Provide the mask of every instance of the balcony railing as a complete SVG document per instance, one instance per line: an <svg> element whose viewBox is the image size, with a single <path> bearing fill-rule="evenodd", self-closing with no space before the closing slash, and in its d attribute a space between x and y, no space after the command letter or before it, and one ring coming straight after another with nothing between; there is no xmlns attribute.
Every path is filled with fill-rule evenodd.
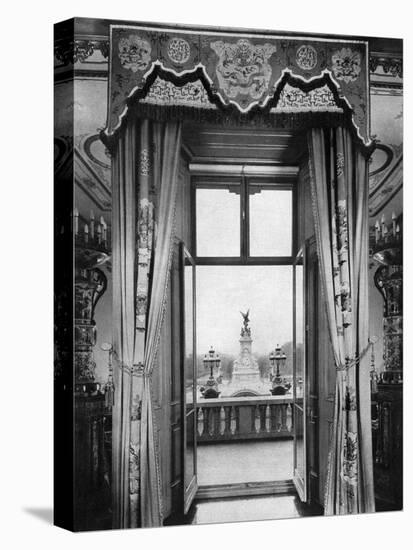
<svg viewBox="0 0 413 550"><path fill-rule="evenodd" d="M292 396L253 396L255 397L203 399L197 402L197 439L199 443L240 440L287 438L293 436Z"/></svg>

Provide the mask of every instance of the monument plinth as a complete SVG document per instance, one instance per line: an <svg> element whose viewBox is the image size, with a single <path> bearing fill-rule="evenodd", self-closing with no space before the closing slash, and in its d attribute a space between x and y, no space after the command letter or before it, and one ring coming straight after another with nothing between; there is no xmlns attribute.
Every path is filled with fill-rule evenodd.
<svg viewBox="0 0 413 550"><path fill-rule="evenodd" d="M244 319L239 342L240 344L240 352L238 358L234 361L231 381L224 385L221 393L221 397L257 395L270 395L268 386L262 382L258 363L252 354L252 344L253 340L251 336L251 330L249 326L249 309L246 313L240 312Z"/></svg>

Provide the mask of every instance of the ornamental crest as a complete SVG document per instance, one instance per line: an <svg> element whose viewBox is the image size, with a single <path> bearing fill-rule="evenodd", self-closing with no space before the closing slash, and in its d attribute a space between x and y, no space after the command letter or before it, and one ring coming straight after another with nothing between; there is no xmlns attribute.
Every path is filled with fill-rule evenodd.
<svg viewBox="0 0 413 550"><path fill-rule="evenodd" d="M190 47L188 42L182 38L173 38L168 42L167 51L168 56L173 63L181 65L185 63L189 60L190 56Z"/></svg>
<svg viewBox="0 0 413 550"><path fill-rule="evenodd" d="M335 52L332 56L332 70L336 78L345 82L348 83L357 79L361 71L361 57L358 52L354 52L349 48L343 48Z"/></svg>
<svg viewBox="0 0 413 550"><path fill-rule="evenodd" d="M238 94L247 95L254 99L260 99L268 87L272 72L272 69L268 62L271 55L276 52L276 46L268 43L257 45L253 45L246 39L239 39L235 44L221 41L212 42L211 47L219 57L219 61L216 68L216 73L220 86L228 97L235 98Z"/></svg>
<svg viewBox="0 0 413 550"><path fill-rule="evenodd" d="M302 45L297 49L296 56L296 60L297 64L301 69L306 70L312 70L317 64L317 53L314 47L310 45Z"/></svg>
<svg viewBox="0 0 413 550"><path fill-rule="evenodd" d="M129 35L129 38L123 38L119 40L119 57L122 68L129 69L133 72L142 71L146 69L151 60L151 46L148 41L136 35Z"/></svg>

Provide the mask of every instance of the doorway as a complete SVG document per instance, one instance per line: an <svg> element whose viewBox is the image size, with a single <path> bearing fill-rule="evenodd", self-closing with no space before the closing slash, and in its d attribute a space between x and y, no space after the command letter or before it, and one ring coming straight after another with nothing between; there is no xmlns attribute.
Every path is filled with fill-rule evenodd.
<svg viewBox="0 0 413 550"><path fill-rule="evenodd" d="M185 394L191 396L187 418L191 417L189 432L194 439L190 464L196 464L197 497L229 496L232 491L247 494L259 494L294 491L294 457L303 457L304 443L294 436L294 382L303 392L304 378L299 376L294 380L294 360L303 356L303 341L296 344L300 349L298 355L294 353L293 332L293 265L297 247L297 181L299 161L302 150L302 136L283 130L187 124L184 128L184 149L189 169L191 195L190 236L187 243L196 270L196 319L190 324L196 327L196 355L193 359L193 377L185 376L186 383ZM246 313L248 317L248 335L242 335ZM301 447L298 453L294 451L294 445ZM284 358L276 361L277 354Z"/></svg>

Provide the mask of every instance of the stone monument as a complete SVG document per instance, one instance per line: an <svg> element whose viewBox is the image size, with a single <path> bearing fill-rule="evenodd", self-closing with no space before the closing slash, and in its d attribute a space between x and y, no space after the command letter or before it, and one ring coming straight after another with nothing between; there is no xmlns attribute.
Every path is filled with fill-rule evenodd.
<svg viewBox="0 0 413 550"><path fill-rule="evenodd" d="M269 387L261 379L260 372L257 361L252 354L252 341L249 314L249 308L246 313L240 312L243 318L243 324L240 335L240 352L238 358L234 361L231 381L222 385L221 397L240 396L270 395Z"/></svg>

